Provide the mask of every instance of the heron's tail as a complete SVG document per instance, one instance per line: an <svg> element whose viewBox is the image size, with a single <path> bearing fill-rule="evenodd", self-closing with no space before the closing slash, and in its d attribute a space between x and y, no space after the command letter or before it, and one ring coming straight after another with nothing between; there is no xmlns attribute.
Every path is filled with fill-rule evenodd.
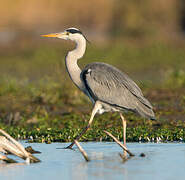
<svg viewBox="0 0 185 180"><path fill-rule="evenodd" d="M153 108L151 108L140 102L138 102L138 104L136 108L137 113L138 113L142 116L148 118L152 120L155 120L155 115L152 109Z"/></svg>

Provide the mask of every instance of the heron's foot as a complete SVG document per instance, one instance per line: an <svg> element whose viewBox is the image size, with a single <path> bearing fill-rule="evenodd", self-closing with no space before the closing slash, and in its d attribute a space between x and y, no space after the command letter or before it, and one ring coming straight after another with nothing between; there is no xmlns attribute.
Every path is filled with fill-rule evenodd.
<svg viewBox="0 0 185 180"><path fill-rule="evenodd" d="M67 149L74 150L71 146L66 146L68 147L64 147L63 149Z"/></svg>
<svg viewBox="0 0 185 180"><path fill-rule="evenodd" d="M56 149L66 149L75 150L71 147L73 147L74 143L71 143L71 144L65 147L59 148Z"/></svg>
<svg viewBox="0 0 185 180"><path fill-rule="evenodd" d="M74 143L75 142L72 143L63 149L68 149L75 150L71 147L73 147Z"/></svg>
<svg viewBox="0 0 185 180"><path fill-rule="evenodd" d="M66 149L75 150L75 149L69 146L66 147L58 148L55 149Z"/></svg>

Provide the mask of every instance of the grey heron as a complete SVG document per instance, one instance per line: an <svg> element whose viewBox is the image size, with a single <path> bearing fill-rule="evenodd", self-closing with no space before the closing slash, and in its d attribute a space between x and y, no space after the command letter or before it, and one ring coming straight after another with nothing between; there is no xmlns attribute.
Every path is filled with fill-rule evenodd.
<svg viewBox="0 0 185 180"><path fill-rule="evenodd" d="M143 95L142 91L140 89L136 84L129 76L118 69L108 64L100 62L96 62L89 64L82 70L79 67L77 63L79 59L83 57L86 49L86 43L87 39L79 29L75 28L68 28L63 32L47 34L41 36L48 37L54 37L66 40L70 40L76 42L76 48L68 53L65 58L65 62L67 71L71 79L78 88L82 91L89 97L93 104L93 108L90 119L87 126L83 129L81 133L74 139L77 140L89 129L95 115L97 113L101 114L105 112L116 111L120 113L120 116L123 122L123 137L124 145L126 145L126 121L122 113L126 111L131 111L139 114L144 117L154 120L155 118L152 105L150 103ZM67 147L68 148L72 148L74 141Z"/></svg>

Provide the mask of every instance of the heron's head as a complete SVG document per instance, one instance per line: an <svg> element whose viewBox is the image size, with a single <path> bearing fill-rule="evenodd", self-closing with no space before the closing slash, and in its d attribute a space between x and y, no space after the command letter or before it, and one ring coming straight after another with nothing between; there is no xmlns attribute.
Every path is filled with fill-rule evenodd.
<svg viewBox="0 0 185 180"><path fill-rule="evenodd" d="M45 35L41 35L41 36L46 37L54 37L66 40L78 41L80 39L85 38L87 40L86 38L79 29L75 28L69 28L64 31L65 32L53 33Z"/></svg>

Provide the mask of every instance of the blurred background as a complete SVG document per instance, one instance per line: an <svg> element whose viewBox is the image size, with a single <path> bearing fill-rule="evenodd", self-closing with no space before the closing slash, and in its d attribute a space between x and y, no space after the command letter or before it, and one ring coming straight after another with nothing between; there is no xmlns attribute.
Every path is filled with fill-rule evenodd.
<svg viewBox="0 0 185 180"><path fill-rule="evenodd" d="M45 67L50 59L54 61L63 59L63 53L73 44L51 39L46 40L40 37L40 34L51 32L59 32L69 27L76 27L82 30L92 43L88 48L87 59L90 60L112 61L114 65L118 64L119 67L134 74L135 70L140 67L144 66L146 71L159 70L159 66L163 63L170 69L162 69L172 71L173 68L184 68L184 62L185 18L185 2L182 0L167 0L169 1L159 0L154 1L140 0L127 1L121 0L99 0L85 1L86 0L77 1L50 0L30 1L18 0L14 1L9 0L1 2L0 13L1 18L0 25L1 72L1 76L6 73L15 77L20 75L32 79L28 71L36 71L34 73L39 74L40 71L45 71L43 67L38 67L43 63ZM54 58L55 54L61 49L60 57ZM20 63L21 67L15 68L15 64ZM145 67L145 58L146 60L149 67ZM49 48L46 52L43 48ZM83 63L89 63L86 59ZM37 67L39 68L39 72L36 72ZM128 67L127 63L132 65ZM33 68L30 66L37 66Z"/></svg>
<svg viewBox="0 0 185 180"><path fill-rule="evenodd" d="M87 1L83 0L79 1L47 0L40 0L39 2L35 0L25 2L24 0L18 0L14 1L8 0L6 2L2 1L0 9L1 20L0 24L1 30L1 44L9 43L14 40L16 37L32 35L45 31L61 30L71 26L79 27L94 38L107 40L111 38L115 39L117 37L121 38L130 37L134 39L142 38L145 41L157 39L164 40L176 40L176 41L184 35L185 27L185 4L183 0L176 1L172 0L167 1L163 0L150 1L144 0L123 1L119 0L97 0Z"/></svg>
<svg viewBox="0 0 185 180"><path fill-rule="evenodd" d="M185 80L185 1L181 0L157 0L153 1L143 0L134 0L130 1L122 0L83 0L77 1L65 0L19 0L13 1L11 0L1 1L0 12L0 85L0 117L7 120L8 122L16 119L15 114L28 114L28 117L33 117L33 111L45 114L51 111L62 111L66 112L76 110L79 112L79 105L89 104L87 99L77 90L70 80L65 70L64 59L66 52L75 46L73 43L57 39L48 39L39 36L43 34L62 31L69 27L75 27L80 29L87 37L91 43L87 45L86 55L79 63L81 67L88 63L95 61L100 61L109 63L128 73L130 77L136 81L143 90L145 95L154 101L160 99L159 94L168 94L169 98L180 96L179 105L185 98L184 94ZM171 93L171 89L178 94ZM87 113L90 105L87 105Z"/></svg>

